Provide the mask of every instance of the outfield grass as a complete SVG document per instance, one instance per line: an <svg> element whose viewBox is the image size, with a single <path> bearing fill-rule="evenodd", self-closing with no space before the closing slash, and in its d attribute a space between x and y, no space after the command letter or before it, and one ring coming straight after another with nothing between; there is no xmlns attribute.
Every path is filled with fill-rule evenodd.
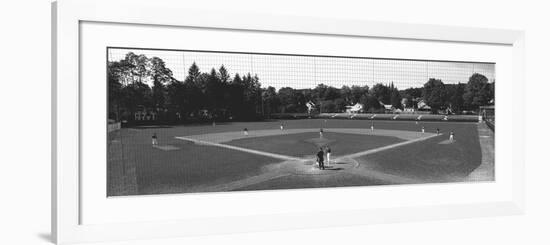
<svg viewBox="0 0 550 245"><path fill-rule="evenodd" d="M155 194L187 192L188 188L200 185L221 183L244 178L258 173L261 167L277 161L277 159L210 146L201 146L167 137L162 140L160 144L167 144L179 148L178 150L164 151L151 147L149 132L151 129L138 131L123 129L121 134L124 147L125 164L135 168L136 180L138 186L136 194ZM108 162L111 165L124 164L121 160ZM108 195L118 195L112 191L115 187L111 187ZM166 132L161 135L166 136Z"/></svg>
<svg viewBox="0 0 550 245"><path fill-rule="evenodd" d="M360 170L377 172L420 180L425 183L459 181L481 164L481 153L476 123L458 122L433 122L395 121L379 121L336 119L305 119L298 120L251 122L217 123L215 127L210 124L183 126L174 126L123 128L110 136L108 163L108 195L180 193L200 190L200 186L213 185L221 185L261 174L269 166L280 163L281 160L255 154L212 146L199 145L186 141L176 139L174 137L227 132L240 131L245 128L251 131L263 129L278 129L282 121L286 129L325 128L356 128L368 130L373 122L376 129L401 130L419 132L423 126L427 132L434 132L438 127L442 135L418 142L357 158ZM311 156L318 150L314 140L319 138L319 133L300 133L252 138L239 139L223 143L244 148L298 157ZM390 184L384 180L334 171L334 174L319 176L305 176L297 175L280 177L241 188L237 190L300 188ZM343 155L380 147L402 141L395 137L325 132L324 137L329 140L334 156ZM129 185L137 185L137 188L120 188L113 185L121 185L120 181L113 181L121 178L122 165L136 180ZM157 135L160 146L170 150L159 149L151 147L151 137L153 133ZM450 131L454 131L456 141L452 144L445 143Z"/></svg>
<svg viewBox="0 0 550 245"><path fill-rule="evenodd" d="M413 178L424 179L428 182L446 182L459 180L467 175L481 164L481 151L478 133L476 124L439 123L433 125L425 124L426 130L432 131L434 127L440 128L442 135L420 143L412 144L402 148L397 148L363 157L357 160L362 160L361 167L392 174ZM451 130L455 133L455 142L452 144L448 144L448 134ZM411 128L404 125L399 125L403 128Z"/></svg>

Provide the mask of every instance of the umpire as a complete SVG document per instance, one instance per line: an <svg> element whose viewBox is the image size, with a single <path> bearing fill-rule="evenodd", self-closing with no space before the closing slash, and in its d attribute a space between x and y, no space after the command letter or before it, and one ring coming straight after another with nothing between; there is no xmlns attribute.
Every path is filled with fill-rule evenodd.
<svg viewBox="0 0 550 245"><path fill-rule="evenodd" d="M318 160L319 164L319 168L323 170L325 169L324 164L324 152L322 147L320 147L318 152L317 155Z"/></svg>

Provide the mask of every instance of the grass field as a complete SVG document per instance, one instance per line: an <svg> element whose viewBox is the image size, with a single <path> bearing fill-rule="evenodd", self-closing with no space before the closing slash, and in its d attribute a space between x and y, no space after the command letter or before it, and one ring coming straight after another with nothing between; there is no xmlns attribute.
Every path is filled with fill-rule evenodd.
<svg viewBox="0 0 550 245"><path fill-rule="evenodd" d="M494 181L494 163L491 155L494 150L493 134L480 137L479 133L484 124L465 122L452 122L378 121L339 119L301 119L284 121L242 122L195 125L124 128L110 134L108 157L108 196L249 190L329 187L471 181L470 175L475 172L477 181ZM314 155L320 146L329 144L333 153L331 166L326 170L320 170L314 167ZM158 136L159 145L153 147L150 140L153 133ZM455 141L451 143L448 139L450 130L455 133ZM475 171L483 163L483 175ZM321 127L325 130L322 138L318 135ZM246 137L242 131L246 127L250 134ZM282 132L278 127L281 123L286 127ZM435 135L436 128L440 129L441 135ZM489 143L480 145L480 138ZM375 131L369 130L373 122ZM427 132L420 133L422 126Z"/></svg>
<svg viewBox="0 0 550 245"><path fill-rule="evenodd" d="M318 146L329 144L334 155L341 155L354 153L364 150L371 149L402 141L399 138L393 137L362 135L326 132L323 137L328 140L319 141L315 141L320 138L318 133L308 132L310 133L302 133L264 137L247 138L243 139L235 140L228 142L228 144L257 150L282 154L299 157L312 157L318 150Z"/></svg>

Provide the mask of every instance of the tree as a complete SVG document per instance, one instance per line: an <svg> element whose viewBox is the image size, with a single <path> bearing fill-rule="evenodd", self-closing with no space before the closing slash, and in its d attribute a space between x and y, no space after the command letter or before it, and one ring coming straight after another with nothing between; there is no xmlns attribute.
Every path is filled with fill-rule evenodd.
<svg viewBox="0 0 550 245"><path fill-rule="evenodd" d="M404 90L400 91L399 92L402 98L406 99L405 103L405 107L410 108L416 108L417 106L416 102L422 97L423 91L423 87L415 88L411 87Z"/></svg>
<svg viewBox="0 0 550 245"><path fill-rule="evenodd" d="M219 73L220 81L225 84L229 83L230 79L230 75L228 71L227 70L224 65L220 65L222 66L219 69Z"/></svg>
<svg viewBox="0 0 550 245"><path fill-rule="evenodd" d="M120 115L125 113L127 119L132 119L132 114L137 110L145 110L164 111L169 105L173 98L168 98L166 87L175 81L171 70L167 68L164 61L157 57L148 58L146 55L138 55L129 51L121 61L108 62L109 102L109 115L120 121Z"/></svg>
<svg viewBox="0 0 550 245"><path fill-rule="evenodd" d="M377 111L383 108L382 107L379 102L378 100L374 95L370 94L365 94L361 97L360 102L363 106L363 110L368 111Z"/></svg>
<svg viewBox="0 0 550 245"><path fill-rule="evenodd" d="M480 106L484 105L488 105L491 100L493 100L494 96L492 91L491 86L488 82L488 79L483 75L476 73L474 73L469 79L468 83L466 85L466 90L463 97L464 99L464 103L467 108L471 110L477 110Z"/></svg>
<svg viewBox="0 0 550 245"><path fill-rule="evenodd" d="M443 109L446 103L446 90L445 85L442 81L438 79L430 78L428 82L424 84L423 91L423 97L425 101L431 108L433 113L437 113L438 110Z"/></svg>
<svg viewBox="0 0 550 245"><path fill-rule="evenodd" d="M109 118L119 122L123 108L124 103L123 92L123 85L120 81L124 81L126 71L130 69L130 63L119 61L121 62L109 62L107 72L108 94Z"/></svg>
<svg viewBox="0 0 550 245"><path fill-rule="evenodd" d="M282 87L284 88L280 88L278 92L278 96L280 101L281 109L280 107L280 112L285 113L292 113L297 112L298 107L295 94L295 90L289 87Z"/></svg>
<svg viewBox="0 0 550 245"><path fill-rule="evenodd" d="M184 97L185 92L185 88L184 84L180 81L174 79L174 80L169 83L166 87L166 102L167 107L169 107L171 112L175 113L177 112L181 114L185 114L185 109L187 108L186 97Z"/></svg>
<svg viewBox="0 0 550 245"><path fill-rule="evenodd" d="M328 86L323 84L319 84L313 89L312 94L312 95L315 101L318 103L325 100L326 91L328 90Z"/></svg>
<svg viewBox="0 0 550 245"><path fill-rule="evenodd" d="M322 102L322 112L325 113L333 113L338 112L337 109L337 107L334 101L330 100L327 100Z"/></svg>
<svg viewBox="0 0 550 245"><path fill-rule="evenodd" d="M346 102L351 104L352 103L353 103L352 93L351 92L351 88L348 86L345 85L341 87L340 92L340 98L341 98Z"/></svg>
<svg viewBox="0 0 550 245"><path fill-rule="evenodd" d="M399 109L403 109L402 104L402 98L400 94L398 89L395 87L394 86L394 85L392 81L390 88L390 101L393 108Z"/></svg>
<svg viewBox="0 0 550 245"><path fill-rule="evenodd" d="M359 86L355 85L351 87L351 99L350 103L353 104L358 103L361 99L361 97L369 92L369 87L365 85L366 86Z"/></svg>
<svg viewBox="0 0 550 245"><path fill-rule="evenodd" d="M253 76L249 73L243 78L244 92L244 97L245 101L244 108L246 112L244 116L248 119L252 119L258 116L257 114L261 113L261 84L259 83L259 79L257 75Z"/></svg>
<svg viewBox="0 0 550 245"><path fill-rule="evenodd" d="M173 75L172 71L168 68L166 66L165 62L161 59L157 57L154 57L149 60L147 68L149 72L148 72L151 77L153 81L156 81L164 85L173 80Z"/></svg>
<svg viewBox="0 0 550 245"><path fill-rule="evenodd" d="M165 108L166 96L165 85L169 83L170 81L174 80L173 76L172 71L165 66L165 62L161 59L157 57L153 57L149 63L150 65L149 72L153 81L152 95L153 97L153 105L157 108Z"/></svg>
<svg viewBox="0 0 550 245"><path fill-rule="evenodd" d="M236 118L244 117L245 112L243 111L243 107L245 102L244 95L244 84L242 79L240 75L237 73L229 85L229 89L230 99L228 104L231 112Z"/></svg>
<svg viewBox="0 0 550 245"><path fill-rule="evenodd" d="M150 87L146 83L137 82L136 83L130 84L126 86L122 89L123 99L125 108L127 108L130 115L132 115L137 111L143 108L147 108L152 106L151 91Z"/></svg>
<svg viewBox="0 0 550 245"><path fill-rule="evenodd" d="M383 83L376 83L370 90L370 94L376 98L379 101L385 104L391 104L391 91L390 87L387 86L382 84Z"/></svg>
<svg viewBox="0 0 550 245"><path fill-rule="evenodd" d="M223 92L224 90L222 82L218 74L214 68L212 68L210 73L207 75L205 87L204 92L207 104L207 108L216 118L225 105L223 103Z"/></svg>
<svg viewBox="0 0 550 245"><path fill-rule="evenodd" d="M305 96L303 92L297 91L296 90L294 94L295 98L294 100L296 105L295 110L300 113L306 112L307 109L306 104L307 101Z"/></svg>
<svg viewBox="0 0 550 245"><path fill-rule="evenodd" d="M270 86L262 92L262 95L264 103L265 112L268 116L269 117L272 113L277 112L277 108L280 106L280 102L276 91L274 87Z"/></svg>
<svg viewBox="0 0 550 245"><path fill-rule="evenodd" d="M187 82L195 82L197 79L201 74L199 67L197 66L195 62L193 62L193 63L188 70L188 74L185 80Z"/></svg>
<svg viewBox="0 0 550 245"><path fill-rule="evenodd" d="M328 86L325 92L323 100L334 100L340 98L340 91L338 89L331 86Z"/></svg>
<svg viewBox="0 0 550 245"><path fill-rule="evenodd" d="M183 95L185 103L185 112L189 115L198 115L199 110L204 109L205 101L206 101L204 93L205 86L207 78L207 74L202 74L198 66L194 62L188 70L188 74L183 83Z"/></svg>
<svg viewBox="0 0 550 245"><path fill-rule="evenodd" d="M456 84L452 85L447 85L447 95L449 95L448 105L454 113L461 113L464 107L464 100L463 98L465 90L465 84L461 83Z"/></svg>
<svg viewBox="0 0 550 245"><path fill-rule="evenodd" d="M335 100L334 99L335 109L336 107L336 112L342 112L346 110L346 107L347 103L344 98L339 98Z"/></svg>

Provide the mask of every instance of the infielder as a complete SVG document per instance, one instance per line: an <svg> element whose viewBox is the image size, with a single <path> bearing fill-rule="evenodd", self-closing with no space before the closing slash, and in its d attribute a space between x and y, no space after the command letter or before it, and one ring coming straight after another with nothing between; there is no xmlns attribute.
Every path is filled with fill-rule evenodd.
<svg viewBox="0 0 550 245"><path fill-rule="evenodd" d="M158 145L158 142L156 133L155 132L152 136L152 143L153 147L154 145Z"/></svg>
<svg viewBox="0 0 550 245"><path fill-rule="evenodd" d="M330 162L331 150L329 146L327 146L326 149L326 155L327 157L326 166L330 166Z"/></svg>

